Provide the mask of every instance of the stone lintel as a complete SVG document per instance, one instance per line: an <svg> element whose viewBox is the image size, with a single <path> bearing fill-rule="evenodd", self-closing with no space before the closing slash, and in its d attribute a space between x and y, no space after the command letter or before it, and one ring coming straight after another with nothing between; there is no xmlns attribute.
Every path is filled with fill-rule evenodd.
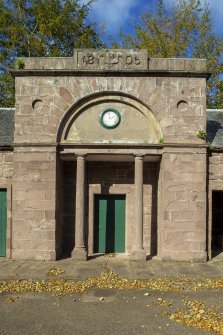
<svg viewBox="0 0 223 335"><path fill-rule="evenodd" d="M72 154L82 154L95 156L100 155L105 155L105 159L109 155L113 155L114 157L119 155L132 156L132 161L135 155L140 155L145 156L146 161L149 155L150 158L154 157L162 156L162 154L172 153L179 154L183 154L187 153L192 154L207 154L207 150L206 147L181 147L177 148L173 147L167 149L152 147L143 148L132 147L128 148L122 147L112 147L112 150L106 147L101 146L100 148L88 146L90 147L71 147L64 148L64 149L60 151L60 157L65 160L70 159Z"/></svg>
<svg viewBox="0 0 223 335"><path fill-rule="evenodd" d="M138 148L136 149L145 148L158 148L156 149L169 148L208 148L208 144L188 143L167 143L163 144L155 143L103 143L73 143L65 142L60 144L59 143L60 149L69 148L107 148L111 149L122 148Z"/></svg>

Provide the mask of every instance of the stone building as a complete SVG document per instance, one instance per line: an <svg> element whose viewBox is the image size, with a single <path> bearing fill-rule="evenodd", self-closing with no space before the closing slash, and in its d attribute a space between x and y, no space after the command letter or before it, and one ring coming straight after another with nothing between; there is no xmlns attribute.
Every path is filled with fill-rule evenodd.
<svg viewBox="0 0 223 335"><path fill-rule="evenodd" d="M26 58L21 69L10 72L15 77L16 95L16 109L0 109L0 256L16 259L54 260L63 257L71 257L75 260L85 259L95 254L122 253L134 260L144 260L155 256L162 260L197 261L203 262L212 257L213 246L217 246L222 249L223 228L219 218L221 210L223 183L222 127L223 121L223 111L209 111L207 123L205 87L209 74L206 69L206 61L199 59L149 59L146 51L120 50L75 50L72 58ZM208 124L208 140L214 148L209 148L205 140L206 124Z"/></svg>

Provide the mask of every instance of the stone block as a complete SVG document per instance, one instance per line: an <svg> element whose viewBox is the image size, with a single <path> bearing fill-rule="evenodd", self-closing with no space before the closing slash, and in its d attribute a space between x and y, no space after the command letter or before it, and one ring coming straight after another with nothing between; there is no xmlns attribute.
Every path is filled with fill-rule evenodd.
<svg viewBox="0 0 223 335"><path fill-rule="evenodd" d="M194 242L192 241L200 242L204 242L206 239L206 232L203 228L203 230L196 230L189 232L185 232L185 240L187 241L189 241Z"/></svg>
<svg viewBox="0 0 223 335"><path fill-rule="evenodd" d="M55 69L59 70L70 69L70 70L74 69L75 63L75 61L73 57L59 57L40 57L31 57L27 58L23 58L25 65L25 69L27 70L31 69L34 70L55 70Z"/></svg>
<svg viewBox="0 0 223 335"><path fill-rule="evenodd" d="M45 218L45 212L42 210L34 210L36 211L26 209L25 212L22 207L18 208L20 209L14 210L14 215L16 216L17 220L23 220L27 222L34 220L35 221L40 220L41 223ZM21 226L19 225L15 227L13 228L15 229ZM27 226L26 228L28 228Z"/></svg>
<svg viewBox="0 0 223 335"><path fill-rule="evenodd" d="M197 263L203 263L207 261L207 253L206 251L202 251L198 252L199 251L194 252L184 251L177 251L171 252L167 250L163 250L162 254L160 256L161 260L166 261L185 261Z"/></svg>
<svg viewBox="0 0 223 335"><path fill-rule="evenodd" d="M56 259L56 251L52 250L54 251L40 251L37 253L35 253L35 260L44 261L44 260L49 261L55 261Z"/></svg>
<svg viewBox="0 0 223 335"><path fill-rule="evenodd" d="M7 155L7 153L3 155L3 158L5 163L9 163L13 162L13 154L12 153L8 153ZM0 160L1 162L1 158Z"/></svg>
<svg viewBox="0 0 223 335"><path fill-rule="evenodd" d="M74 57L77 62L77 68L79 69L91 71L94 70L121 70L123 71L128 70L132 70L136 71L141 70L147 70L148 66L148 52L144 50L139 51L123 49L104 49L100 50L74 50Z"/></svg>
<svg viewBox="0 0 223 335"><path fill-rule="evenodd" d="M45 212L45 219L48 220L54 220L55 218L55 211L53 210L48 210L48 208Z"/></svg>

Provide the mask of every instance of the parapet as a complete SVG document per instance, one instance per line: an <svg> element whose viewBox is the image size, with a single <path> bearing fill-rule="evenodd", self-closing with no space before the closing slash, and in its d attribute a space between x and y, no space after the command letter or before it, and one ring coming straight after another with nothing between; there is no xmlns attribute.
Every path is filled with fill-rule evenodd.
<svg viewBox="0 0 223 335"><path fill-rule="evenodd" d="M143 73L154 72L188 72L204 74L201 76L210 76L207 72L206 59L172 58L150 58L147 50L117 49L75 49L74 52L73 57L38 57L22 58L23 64L21 71L52 71L97 72L105 73L110 72L126 72L124 73L133 72Z"/></svg>

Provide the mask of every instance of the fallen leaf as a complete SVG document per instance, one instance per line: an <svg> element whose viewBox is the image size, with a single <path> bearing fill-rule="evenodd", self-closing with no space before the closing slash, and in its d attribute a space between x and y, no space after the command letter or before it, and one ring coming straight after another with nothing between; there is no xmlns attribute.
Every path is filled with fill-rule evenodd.
<svg viewBox="0 0 223 335"><path fill-rule="evenodd" d="M209 307L204 303L200 301L195 300L193 301L185 301L185 308L178 309L176 312L169 315L169 319L170 319L188 326L192 326L203 330L216 333L220 335L223 335L223 324L222 313L217 312L218 306L213 306Z"/></svg>
<svg viewBox="0 0 223 335"><path fill-rule="evenodd" d="M66 272L62 269L60 269L56 267L53 267L49 269L47 273L48 276L55 276L60 275L65 273Z"/></svg>
<svg viewBox="0 0 223 335"><path fill-rule="evenodd" d="M35 281L31 280L8 280L0 281L0 293L5 292L49 292L55 293L57 295L71 294L84 292L88 289L105 288L112 288L128 290L133 289L145 289L154 290L162 292L178 292L186 290L194 291L210 289L223 289L223 279L197 279L186 277L177 278L173 279L169 278L153 278L132 280L118 275L111 271L103 272L100 276L91 277L83 281L70 281L63 279L57 279L39 280ZM53 268L52 274L58 275L59 272L61 275L64 270Z"/></svg>

